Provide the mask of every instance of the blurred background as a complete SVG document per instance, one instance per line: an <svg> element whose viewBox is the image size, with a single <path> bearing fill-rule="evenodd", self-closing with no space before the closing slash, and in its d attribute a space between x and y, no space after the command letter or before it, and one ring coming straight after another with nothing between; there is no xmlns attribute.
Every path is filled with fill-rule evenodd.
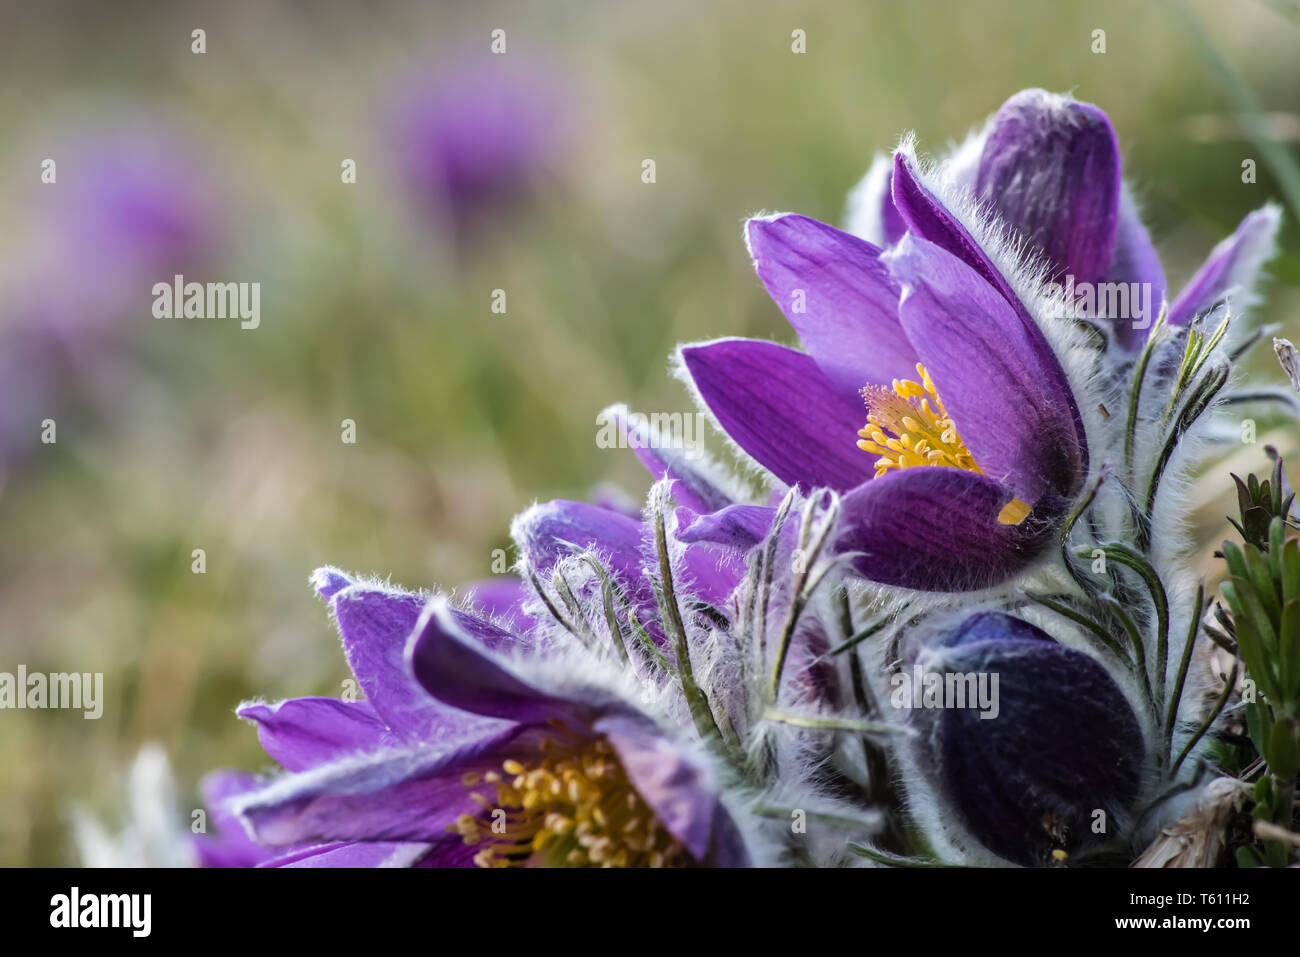
<svg viewBox="0 0 1300 957"><path fill-rule="evenodd" d="M348 673L325 608L306 581L325 562L419 588L487 577L513 515L537 499L584 496L608 482L640 499L648 484L631 454L596 447L596 413L617 400L643 411L688 411L688 397L664 372L675 342L724 335L792 338L751 272L739 229L758 209L799 211L835 223L873 154L913 128L928 151L941 152L1023 86L1067 90L1108 110L1175 290L1245 213L1273 197L1287 206L1284 247L1255 320L1282 323L1300 341L1300 192L1293 158L1300 138L1300 11L1294 2L777 2L669 3L0 4L0 670L105 672L103 718L87 722L78 711L0 711L0 865L76 863L68 817L75 804L114 820L125 768L145 741L160 741L175 767L183 806L197 807L196 780L214 766L266 767L255 733L231 714L242 698L338 693ZM154 319L152 285L179 273L193 281L261 282L261 327L244 331L236 320ZM1221 533L1229 482L1218 472L1204 488L1223 493L1193 515L1207 545ZM1295 451L1298 438L1260 422L1261 445L1243 447L1233 465L1262 470L1264 440ZM1274 384L1284 380L1264 348L1257 368ZM1242 159L1258 160L1258 183L1241 183ZM792 30L806 31L807 53L792 54ZM56 443L40 442L44 419L56 421ZM655 160L656 183L642 183L642 160ZM505 55L490 52L495 29L505 30ZM42 183L43 160L56 160L56 182ZM193 550L205 550L206 573L192 573ZM192 53L194 29L205 30L206 53ZM1105 30L1106 53L1091 52L1096 29ZM343 419L355 422L355 444L342 441ZM1258 129L1240 118L1258 103Z"/></svg>

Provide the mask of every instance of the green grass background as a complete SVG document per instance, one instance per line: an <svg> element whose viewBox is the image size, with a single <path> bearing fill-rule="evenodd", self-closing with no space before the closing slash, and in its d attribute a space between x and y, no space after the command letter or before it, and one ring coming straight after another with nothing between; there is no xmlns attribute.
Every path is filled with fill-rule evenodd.
<svg viewBox="0 0 1300 957"><path fill-rule="evenodd" d="M312 569L327 562L420 588L489 575L493 549L507 547L509 518L538 498L583 496L604 480L641 497L647 484L629 453L596 448L595 413L615 400L645 411L687 411L686 393L664 373L675 342L724 335L792 338L752 274L740 236L743 217L760 209L799 211L834 223L872 155L910 128L936 153L1026 85L1070 91L1110 112L1174 288L1247 211L1282 193L1274 170L1261 161L1256 185L1240 183L1241 159L1261 155L1237 128L1234 102L1187 27L1189 15L1271 116L1280 146L1294 154L1300 121L1300 20L1294 3L786 2L714 3L2 4L6 36L0 63L0 253L19 249L35 225L22 205L45 141L83 111L142 110L190 129L230 193L228 252L207 278L262 282L262 328L150 319L147 308L120 318L120 350L140 373L59 427L59 442L0 480L0 670L105 671L106 713L93 723L72 712L0 712L0 865L73 863L67 809L77 801L110 818L119 812L122 770L144 741L161 741L174 762L188 808L200 774L216 766L267 767L253 731L231 715L241 698L339 693L348 672L323 606L305 583ZM508 54L542 63L570 90L576 121L565 154L534 203L486 229L475 247L456 254L418 218L390 169L394 147L378 119L403 68L483 50L494 27L507 30ZM1258 318L1297 326L1297 211L1288 208L1284 255ZM339 184L341 158L358 160L359 183ZM491 290L507 289L508 314L490 313ZM191 549L206 549L207 575L190 574ZM190 53L192 28L207 30L208 53ZM341 419L357 421L357 445L340 442ZM640 182L640 162L656 159L657 184ZM807 31L807 54L790 53L793 29ZM1106 30L1107 53L1090 52L1092 30ZM1222 510L1198 516L1212 534Z"/></svg>

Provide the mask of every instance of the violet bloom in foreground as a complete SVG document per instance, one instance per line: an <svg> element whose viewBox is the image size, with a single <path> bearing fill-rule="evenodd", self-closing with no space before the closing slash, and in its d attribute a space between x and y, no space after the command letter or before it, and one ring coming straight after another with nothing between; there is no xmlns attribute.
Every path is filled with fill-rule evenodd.
<svg viewBox="0 0 1300 957"><path fill-rule="evenodd" d="M856 228L873 243L805 217L785 214L750 220L746 237L759 277L800 337L804 353L763 341L726 340L683 347L681 360L702 404L739 448L781 483L844 493L844 531L837 543L861 575L877 583L924 591L970 591L998 585L1033 565L1079 496L1093 458L1081 408L1102 408L1097 382L1126 374L1124 349L1114 361L1075 345L1074 304L1052 282L1076 287L1119 282L1145 288L1154 304L1142 315L1108 317L1107 338L1129 348L1144 337L1164 296L1164 273L1122 183L1115 131L1097 108L1034 90L1010 99L985 131L937 169L924 168L906 141L887 168L878 165L855 197ZM1272 241L1277 211L1267 208L1249 217L1236 237L1222 245L1168 312L1171 325L1182 325L1249 286ZM1113 448L1114 427L1097 418L1093 425L1102 447Z"/></svg>
<svg viewBox="0 0 1300 957"><path fill-rule="evenodd" d="M807 353L768 342L734 339L684 347L681 358L703 404L740 448L782 482L807 488L827 487L846 493L840 550L856 552L855 568L872 581L920 590L959 591L986 587L1024 568L1046 544L1080 489L1088 469L1087 442L1076 401L1059 361L1034 320L978 245L968 244L957 257L941 244L909 231L888 254L858 238L804 216L786 215L749 221L748 238L759 276L802 339ZM905 206L911 218L929 223L946 215L935 199L922 189ZM954 220L943 229L961 230Z"/></svg>
<svg viewBox="0 0 1300 957"><path fill-rule="evenodd" d="M1127 699L1102 665L1083 653L1067 648L1033 625L999 612L982 612L971 616L919 652L916 662L925 673L998 676L996 712L988 718L974 707L911 708L909 715L922 734L917 746L920 769L933 781L945 821L954 820L999 857L1030 867L1064 860L1083 849L1096 850L1118 833L1138 794L1144 753L1141 727ZM1106 828L1098 835L1093 829L1099 809L1105 813Z"/></svg>
<svg viewBox="0 0 1300 957"><path fill-rule="evenodd" d="M1096 106L1037 88L1017 92L943 166L949 190L980 204L1044 261L1046 280L1077 291L1107 283L1121 283L1145 304L1141 311L1127 295L1125 314L1103 315L1100 302L1094 304L1095 315L1125 351L1143 344L1168 292L1163 266L1123 179L1119 141L1107 115ZM1178 295L1169 302L1168 324L1181 327L1229 299L1234 316L1244 313L1264 262L1271 256L1280 219L1279 207L1270 203L1246 216L1233 234L1218 245ZM880 155L850 199L849 230L877 245L889 246L915 225L894 181L901 158Z"/></svg>
<svg viewBox="0 0 1300 957"><path fill-rule="evenodd" d="M330 568L316 575L316 585L334 608L350 664L367 700L291 699L274 706L246 704L239 714L257 723L263 746L289 773L236 794L227 805L259 844L285 850L271 865L312 866L386 863L425 866L599 866L742 865L749 857L705 754L667 732L661 723L605 682L592 682L564 652L508 628L523 592L481 615L453 607L447 602L354 581Z"/></svg>

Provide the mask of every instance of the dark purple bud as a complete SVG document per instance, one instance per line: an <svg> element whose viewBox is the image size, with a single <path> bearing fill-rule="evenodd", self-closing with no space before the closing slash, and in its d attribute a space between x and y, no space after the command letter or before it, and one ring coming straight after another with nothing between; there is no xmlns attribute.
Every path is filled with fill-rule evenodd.
<svg viewBox="0 0 1300 957"><path fill-rule="evenodd" d="M988 849L1014 863L1037 867L1063 860L1084 848L1097 849L1115 838L1118 823L1137 796L1143 752L1142 730L1129 702L1105 669L1089 656L1059 644L1039 628L1000 612L975 613L918 654L909 672L895 678L895 706L905 696L914 723L922 732L919 748L923 766L967 830Z"/></svg>
<svg viewBox="0 0 1300 957"><path fill-rule="evenodd" d="M1001 216L1046 255L1057 282L1069 273L1077 283L1103 281L1114 260L1121 193L1121 162L1117 138L1106 114L1094 106L1032 88L1016 94L999 109L990 128L977 174L976 195L993 204Z"/></svg>

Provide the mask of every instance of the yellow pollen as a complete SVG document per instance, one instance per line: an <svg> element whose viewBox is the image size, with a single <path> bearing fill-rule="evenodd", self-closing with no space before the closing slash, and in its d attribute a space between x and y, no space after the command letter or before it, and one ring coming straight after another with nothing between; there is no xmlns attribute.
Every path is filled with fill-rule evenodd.
<svg viewBox="0 0 1300 957"><path fill-rule="evenodd" d="M859 432L859 449L877 455L875 477L879 478L890 470L926 466L954 467L983 474L958 432L923 364L917 363L916 368L921 381L894 379L890 388L870 385L860 390L868 411L866 424ZM998 521L1003 524L1018 525L1030 514L1033 506L1014 498L999 512Z"/></svg>
<svg viewBox="0 0 1300 957"><path fill-rule="evenodd" d="M475 792L469 796L485 809L481 814L464 814L446 829L460 836L466 845L480 848L473 858L479 867L539 866L681 867L691 863L685 848L668 832L631 784L618 757L605 739L588 740L574 737L572 745L553 740L538 754L521 760L507 759L500 765L506 776L491 771L481 776L471 773L462 779L468 788L481 780L495 785L495 801Z"/></svg>

